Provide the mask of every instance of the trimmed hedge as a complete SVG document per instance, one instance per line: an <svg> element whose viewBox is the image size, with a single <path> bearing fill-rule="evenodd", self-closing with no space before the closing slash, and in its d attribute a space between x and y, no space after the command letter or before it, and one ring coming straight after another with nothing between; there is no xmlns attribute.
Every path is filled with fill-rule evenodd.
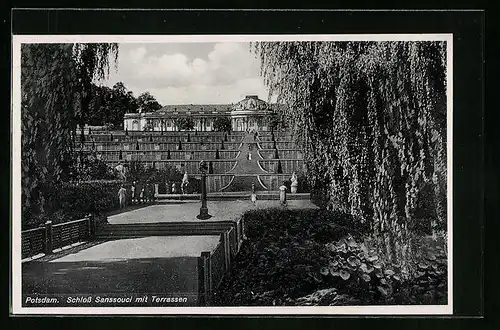
<svg viewBox="0 0 500 330"><path fill-rule="evenodd" d="M40 226L46 221L50 219L55 223L59 223L85 217L90 213L97 215L101 215L106 212L114 210L119 207L118 192L122 183L129 191L130 185L125 184L121 181L113 181L98 180L95 181L62 182L46 188L46 206L47 213L42 215L40 214L23 214L23 229L26 229Z"/></svg>

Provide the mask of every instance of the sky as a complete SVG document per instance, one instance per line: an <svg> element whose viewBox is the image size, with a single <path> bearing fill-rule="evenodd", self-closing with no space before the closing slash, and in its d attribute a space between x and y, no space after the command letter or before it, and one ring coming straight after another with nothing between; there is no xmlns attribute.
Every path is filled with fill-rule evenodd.
<svg viewBox="0 0 500 330"><path fill-rule="evenodd" d="M125 43L119 44L119 53L117 66L112 66L107 80L100 83L111 87L117 82L122 81L128 90L132 91L135 97L146 91L150 92L162 105L171 104L225 104L236 103L247 95L257 95L262 99L268 101L268 92L260 75L260 63L250 51L250 44L241 42L213 43L165 43L135 44Z"/></svg>

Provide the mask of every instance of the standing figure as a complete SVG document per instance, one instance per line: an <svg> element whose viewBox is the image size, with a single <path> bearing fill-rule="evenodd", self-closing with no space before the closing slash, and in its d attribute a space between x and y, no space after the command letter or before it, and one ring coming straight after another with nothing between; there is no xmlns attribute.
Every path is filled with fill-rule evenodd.
<svg viewBox="0 0 500 330"><path fill-rule="evenodd" d="M252 183L252 187L251 200L254 205L256 205L256 198L257 200L255 189L255 185L256 184Z"/></svg>
<svg viewBox="0 0 500 330"><path fill-rule="evenodd" d="M189 182L188 179L188 177L187 170L184 174L181 185L181 188L182 194L185 194L187 190L187 186Z"/></svg>
<svg viewBox="0 0 500 330"><path fill-rule="evenodd" d="M120 162L114 169L117 174L119 180L127 181L126 180L126 169L124 165Z"/></svg>
<svg viewBox="0 0 500 330"><path fill-rule="evenodd" d="M280 203L281 205L285 206L287 205L286 192L287 188L286 186L286 182L282 182L284 183L279 187L280 193Z"/></svg>
<svg viewBox="0 0 500 330"><path fill-rule="evenodd" d="M122 184L121 187L118 192L118 196L119 200L120 208L121 209L125 208L126 196L126 190Z"/></svg>
<svg viewBox="0 0 500 330"><path fill-rule="evenodd" d="M175 182L173 182L171 188L172 195L173 194L177 193L176 192L176 186Z"/></svg>
<svg viewBox="0 0 500 330"><path fill-rule="evenodd" d="M298 180L296 175L294 171L292 174L291 180L290 178L291 184L291 193L293 194L297 193Z"/></svg>
<svg viewBox="0 0 500 330"><path fill-rule="evenodd" d="M133 182L132 186L131 187L131 203L134 203L136 199L135 192L136 188L135 185L136 187L136 182Z"/></svg>
<svg viewBox="0 0 500 330"><path fill-rule="evenodd" d="M145 192L144 184L141 189L139 198L140 202L140 203L144 203L145 202L144 198Z"/></svg>

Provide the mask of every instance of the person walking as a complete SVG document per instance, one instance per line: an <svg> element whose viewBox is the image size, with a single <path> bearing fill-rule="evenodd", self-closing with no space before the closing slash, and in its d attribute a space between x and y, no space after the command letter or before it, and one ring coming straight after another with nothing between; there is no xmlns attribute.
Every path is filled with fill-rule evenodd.
<svg viewBox="0 0 500 330"><path fill-rule="evenodd" d="M119 200L120 208L121 209L125 208L126 198L126 190L122 184L121 187L118 192L118 196Z"/></svg>

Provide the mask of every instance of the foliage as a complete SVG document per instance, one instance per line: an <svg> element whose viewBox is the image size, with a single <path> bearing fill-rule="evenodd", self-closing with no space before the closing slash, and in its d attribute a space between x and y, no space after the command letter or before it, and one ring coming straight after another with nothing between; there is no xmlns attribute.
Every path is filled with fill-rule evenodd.
<svg viewBox="0 0 500 330"><path fill-rule="evenodd" d="M298 184L297 187L297 192L299 193L310 192L311 190L309 179L308 179L306 174L302 172L298 172L297 174L296 172Z"/></svg>
<svg viewBox="0 0 500 330"><path fill-rule="evenodd" d="M111 124L116 128L123 127L123 118L125 113L133 113L137 112L138 107L136 99L131 91L128 91L122 82L118 82L111 88L104 86L100 86L93 84L92 91L92 95L89 107L89 115L88 124L93 125Z"/></svg>
<svg viewBox="0 0 500 330"><path fill-rule="evenodd" d="M195 125L194 120L190 117L181 117L183 118L179 118L175 119L175 123L179 130L193 130Z"/></svg>
<svg viewBox="0 0 500 330"><path fill-rule="evenodd" d="M141 111L142 112L146 112L146 113L155 111L161 109L162 106L158 102L149 92L145 92L138 96L138 97L136 101L138 106Z"/></svg>
<svg viewBox="0 0 500 330"><path fill-rule="evenodd" d="M262 74L272 94L277 96L278 103L286 105L277 109L281 117L288 122L304 152L307 170L316 199L322 200L322 205L350 213L369 223L374 233L390 233L391 237L383 249L393 261L408 261L410 253L411 229L418 226L430 231L446 228L446 44L442 42L254 42L254 49L262 64Z"/></svg>
<svg viewBox="0 0 500 330"><path fill-rule="evenodd" d="M113 180L117 179L117 175L109 165L104 161L97 158L95 152L88 152L81 150L75 153L76 163L73 164L74 166L70 175L72 181L81 181L104 180Z"/></svg>
<svg viewBox="0 0 500 330"><path fill-rule="evenodd" d="M369 234L370 230L367 224L347 214L322 210L299 210L266 209L248 211L242 216L247 238L235 259L231 270L216 292L216 304L224 306L269 305L326 305L381 304L446 304L447 257L443 250L444 240L433 241L427 237L416 237L413 241L418 252L411 261L414 272L406 273L400 264L393 263L377 252L376 243Z"/></svg>
<svg viewBox="0 0 500 330"><path fill-rule="evenodd" d="M232 130L232 126L230 118L227 116L218 116L214 121L213 128L215 131L224 132L228 132Z"/></svg>
<svg viewBox="0 0 500 330"><path fill-rule="evenodd" d="M128 169L127 180L130 182L144 182L156 184L162 184L173 181L176 182L181 182L183 174L175 168L167 165L165 169L157 169L150 167L146 167L142 163L137 161L133 161L128 164Z"/></svg>
<svg viewBox="0 0 500 330"><path fill-rule="evenodd" d="M63 222L85 217L89 213L100 215L104 213L118 208L119 206L117 194L120 187L123 183L121 181L107 180L96 180L92 181L80 181L60 182L51 186L45 193L45 197L51 207L48 209L43 217L38 214L26 213L23 220L23 230L35 227L41 226L46 220L50 219L55 223Z"/></svg>
<svg viewBox="0 0 500 330"><path fill-rule="evenodd" d="M93 80L104 78L108 74L110 54L116 60L119 47L115 44L23 44L21 50L21 84L22 100L21 107L22 195L23 219L35 216L42 216L51 208L47 196L55 184L68 180L73 166L73 152L77 140L76 133L77 124L84 124L90 115L88 110L91 91L91 84Z"/></svg>

